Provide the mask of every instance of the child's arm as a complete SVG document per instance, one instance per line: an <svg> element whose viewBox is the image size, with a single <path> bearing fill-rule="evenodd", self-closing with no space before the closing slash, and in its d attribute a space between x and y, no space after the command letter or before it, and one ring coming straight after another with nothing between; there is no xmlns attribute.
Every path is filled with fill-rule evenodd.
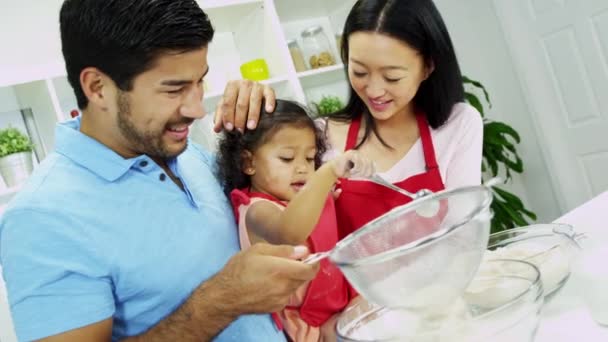
<svg viewBox="0 0 608 342"><path fill-rule="evenodd" d="M282 210L272 203L265 201L256 202L247 210L246 219L246 224L250 232L262 239L273 244L282 244L299 245L306 241L317 223L326 201L326 197L338 178L347 176L351 173L349 164L354 164L354 173L363 176L371 175L373 168L371 162L362 159L357 151L350 151L322 165L310 178L305 185L288 204L286 208Z"/></svg>

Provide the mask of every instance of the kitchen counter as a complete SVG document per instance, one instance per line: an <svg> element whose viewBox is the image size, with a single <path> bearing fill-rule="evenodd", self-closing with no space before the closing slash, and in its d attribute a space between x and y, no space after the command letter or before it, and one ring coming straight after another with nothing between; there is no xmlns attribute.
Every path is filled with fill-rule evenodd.
<svg viewBox="0 0 608 342"><path fill-rule="evenodd" d="M580 281L575 272L557 295L543 308L540 325L535 342L583 342L608 341L608 326L598 325L592 318L580 295L581 291ZM571 224L576 232L585 233L592 239L601 239L608 244L608 191L598 196L558 219L554 222Z"/></svg>

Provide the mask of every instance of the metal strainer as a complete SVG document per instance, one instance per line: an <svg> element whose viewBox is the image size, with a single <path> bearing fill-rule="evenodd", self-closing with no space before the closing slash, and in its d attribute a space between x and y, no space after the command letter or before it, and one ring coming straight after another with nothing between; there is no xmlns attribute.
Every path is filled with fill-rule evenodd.
<svg viewBox="0 0 608 342"><path fill-rule="evenodd" d="M490 188L486 186L473 186L438 192L421 198L394 209L367 224L338 243L329 254L330 260L339 267L354 288L368 301L384 307L421 311L430 314L441 311L444 307L460 296L477 271L488 242L492 214L489 209L492 198ZM421 216L417 211L431 202L439 203L440 208L436 216L430 217Z"/></svg>

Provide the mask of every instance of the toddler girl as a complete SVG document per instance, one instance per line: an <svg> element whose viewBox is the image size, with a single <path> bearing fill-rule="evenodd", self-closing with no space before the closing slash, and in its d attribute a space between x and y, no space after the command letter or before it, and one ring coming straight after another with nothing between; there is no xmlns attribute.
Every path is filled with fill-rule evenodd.
<svg viewBox="0 0 608 342"><path fill-rule="evenodd" d="M330 250L339 240L333 198L330 193L337 179L352 175L367 176L373 172L373 165L360 157L357 151L348 151L319 167L321 156L325 149L322 136L304 108L293 102L277 99L275 112L271 113L262 113L258 127L244 133L236 131L224 133L219 145L218 164L219 177L231 199L238 222L240 245L244 249L257 242L264 242L275 244L306 245L312 253ZM327 320L344 309L348 303L346 282L340 271L327 260L322 260L316 278L298 290L283 311L274 315L275 321L293 341L318 341L321 333L320 328Z"/></svg>

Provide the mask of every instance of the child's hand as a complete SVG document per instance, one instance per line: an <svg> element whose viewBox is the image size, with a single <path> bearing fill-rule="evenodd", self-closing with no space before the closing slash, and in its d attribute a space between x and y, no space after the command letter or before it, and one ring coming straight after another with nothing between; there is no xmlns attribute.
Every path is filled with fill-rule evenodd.
<svg viewBox="0 0 608 342"><path fill-rule="evenodd" d="M349 150L331 161L335 175L339 178L346 178L354 176L361 177L368 177L373 175L375 171L374 163L370 160L364 157L356 150Z"/></svg>

